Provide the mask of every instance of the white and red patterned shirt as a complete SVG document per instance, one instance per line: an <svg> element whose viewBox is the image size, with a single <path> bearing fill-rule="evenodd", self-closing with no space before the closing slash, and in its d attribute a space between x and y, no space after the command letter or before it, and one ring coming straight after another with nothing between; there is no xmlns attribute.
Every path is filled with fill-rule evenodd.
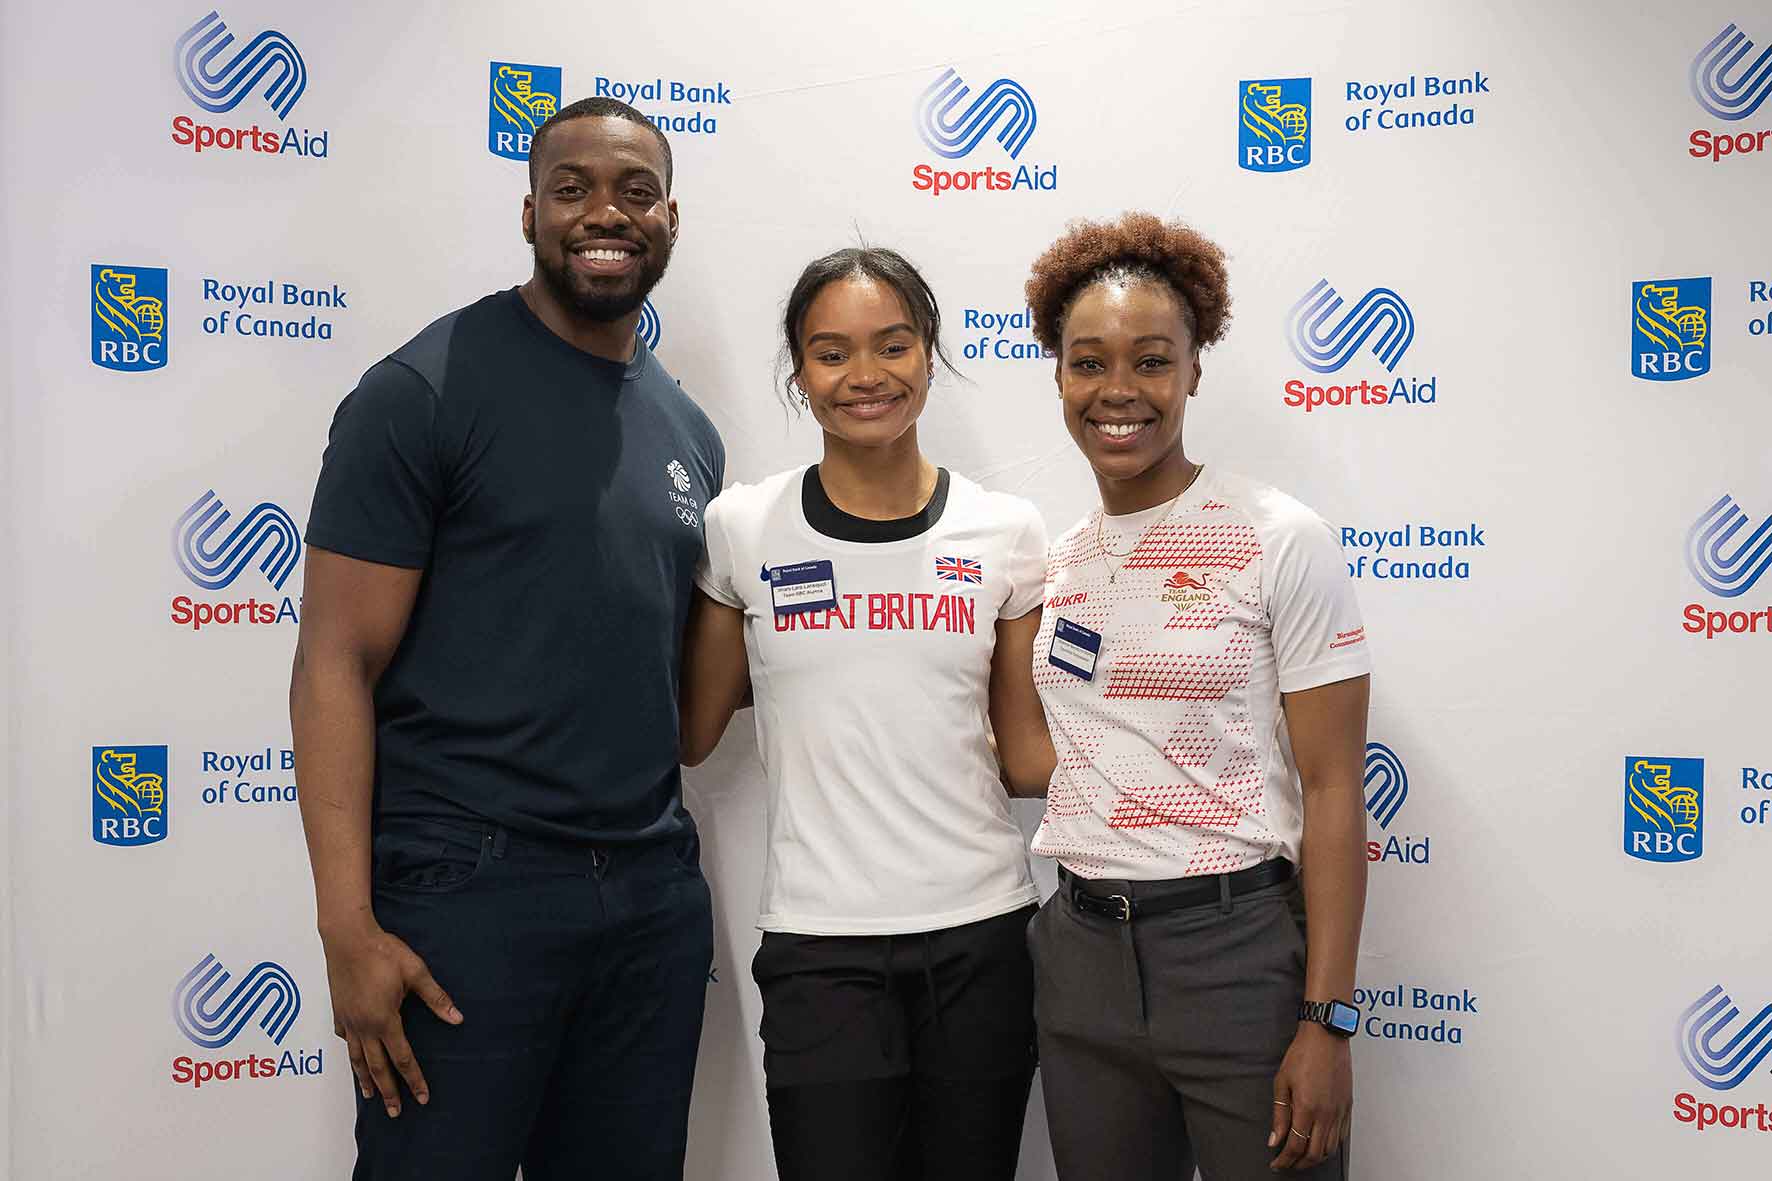
<svg viewBox="0 0 1772 1181"><path fill-rule="evenodd" d="M1086 878L1151 880L1232 872L1281 855L1298 862L1303 820L1301 788L1281 709L1281 695L1370 673L1370 660L1353 587L1335 532L1310 509L1275 489L1207 468L1179 500L1121 518L1092 513L1054 542L1048 553L1044 611L1033 671L1059 755L1044 819L1031 848ZM1061 618L1102 636L1092 679L1086 680L1049 661L1054 629Z"/></svg>

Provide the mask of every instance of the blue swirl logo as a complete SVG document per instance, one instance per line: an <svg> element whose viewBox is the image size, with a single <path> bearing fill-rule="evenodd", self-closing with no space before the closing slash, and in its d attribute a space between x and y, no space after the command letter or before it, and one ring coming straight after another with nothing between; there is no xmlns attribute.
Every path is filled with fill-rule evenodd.
<svg viewBox="0 0 1772 1181"><path fill-rule="evenodd" d="M260 962L247 972L233 988L222 994L231 976L213 954L208 954L181 980L172 997L173 1016L181 1032L196 1046L214 1050L233 1041L256 1014L259 1026L274 1044L281 1045L301 1008L300 991L288 970L270 961Z"/></svg>
<svg viewBox="0 0 1772 1181"><path fill-rule="evenodd" d="M235 39L217 12L212 10L182 35L175 45L175 68L182 88L197 106L214 114L234 110L251 92L259 91L279 118L286 119L306 89L306 66L294 43L282 33L270 29L258 34L230 57L222 58Z"/></svg>
<svg viewBox="0 0 1772 1181"><path fill-rule="evenodd" d="M267 501L254 506L232 530L221 533L232 516L213 490L207 491L181 515L173 531L173 552L179 567L198 587L218 591L234 582L253 558L259 557L258 567L274 589L281 589L296 566L302 546L299 530L290 515L278 506Z"/></svg>
<svg viewBox="0 0 1772 1181"><path fill-rule="evenodd" d="M1713 987L1683 1013L1678 1026L1678 1049L1683 1063L1697 1082L1713 1090L1729 1090L1741 1084L1772 1052L1772 1004L1767 1005L1753 1018L1731 1033L1730 1028L1742 1014L1731 998L1719 985Z"/></svg>
<svg viewBox="0 0 1772 1181"><path fill-rule="evenodd" d="M1395 291L1387 288L1372 288L1346 313L1336 316L1344 301L1323 278L1290 311L1288 340L1296 359L1313 371L1326 374L1341 370L1370 339L1372 351L1389 372L1394 372L1414 339L1414 321L1409 307Z"/></svg>
<svg viewBox="0 0 1772 1181"><path fill-rule="evenodd" d="M1772 94L1772 45L1768 47L1750 62L1744 62L1755 45L1734 23L1728 23L1694 58L1689 71L1690 84L1695 100L1709 113L1725 120L1738 121L1751 117Z"/></svg>
<svg viewBox="0 0 1772 1181"><path fill-rule="evenodd" d="M1750 533L1736 541L1737 535L1752 522L1749 515L1726 493L1699 517L1688 533L1686 554L1689 571L1706 590L1723 598L1739 597L1749 591L1772 565L1772 514L1764 519Z"/></svg>
<svg viewBox="0 0 1772 1181"><path fill-rule="evenodd" d="M936 155L955 160L972 152L993 127L997 127L996 139L1011 159L1017 158L1034 131L1038 119L1032 98L1018 82L1004 77L992 82L968 104L961 106L971 90L952 67L945 70L920 98L917 110L918 129L924 142Z"/></svg>
<svg viewBox="0 0 1772 1181"><path fill-rule="evenodd" d="M1406 771L1399 757L1388 746L1370 741L1366 746L1363 781L1367 811L1382 827L1387 830L1407 798L1409 789Z"/></svg>

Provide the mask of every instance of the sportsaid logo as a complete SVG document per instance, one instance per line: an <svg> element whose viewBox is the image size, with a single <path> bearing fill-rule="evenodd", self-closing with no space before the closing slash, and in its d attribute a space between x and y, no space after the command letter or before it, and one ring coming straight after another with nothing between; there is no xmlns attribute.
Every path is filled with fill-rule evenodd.
<svg viewBox="0 0 1772 1181"><path fill-rule="evenodd" d="M560 67L491 61L488 106L488 150L496 156L517 161L527 161L534 132L559 109L562 91L562 71Z"/></svg>
<svg viewBox="0 0 1772 1181"><path fill-rule="evenodd" d="M1733 23L1729 23L1696 54L1688 70L1692 95L1704 112L1724 121L1739 122L1753 117L1772 95L1772 45L1750 58L1755 43ZM1688 155L1718 163L1727 157L1767 151L1772 129L1731 131L1695 129L1688 138Z"/></svg>
<svg viewBox="0 0 1772 1181"><path fill-rule="evenodd" d="M1434 404L1437 396L1436 377L1392 377L1415 339L1415 322L1411 309L1398 293L1388 288L1371 288L1344 312L1344 298L1324 279L1318 280L1288 313L1287 341L1296 359L1317 375L1337 374L1368 350L1387 376L1378 381L1371 380L1375 372L1355 382L1349 377L1328 385L1297 378L1284 383L1283 404L1309 412L1325 407L1405 405L1418 406Z"/></svg>
<svg viewBox="0 0 1772 1181"><path fill-rule="evenodd" d="M91 360L95 365L121 372L140 372L164 367L167 362L167 306L168 274L165 268L135 267L95 264L90 267L92 299L91 338Z"/></svg>
<svg viewBox="0 0 1772 1181"><path fill-rule="evenodd" d="M212 489L204 493L178 518L171 537L174 560L188 579L204 591L221 591L232 585L253 564L273 592L282 590L297 565L301 551L300 530L287 512L271 502L260 502L237 521ZM265 625L300 621L296 604L288 596L211 601L180 594L171 600L171 622L197 630L213 625Z"/></svg>
<svg viewBox="0 0 1772 1181"><path fill-rule="evenodd" d="M99 843L123 848L157 843L167 837L167 805L168 747L162 746L109 746L92 748L92 838Z"/></svg>
<svg viewBox="0 0 1772 1181"><path fill-rule="evenodd" d="M1646 280L1633 283L1632 376L1659 382L1687 380L1710 372L1710 342L1711 281L1708 277L1668 280Z"/></svg>
<svg viewBox="0 0 1772 1181"><path fill-rule="evenodd" d="M1253 172L1274 173L1296 170L1310 164L1311 122L1311 78L1239 81L1239 167Z"/></svg>
<svg viewBox="0 0 1772 1181"><path fill-rule="evenodd" d="M329 132L288 126L289 117L307 89L307 67L294 42L279 30L264 30L237 47L237 38L216 10L210 12L188 28L175 44L174 62L177 79L191 102L209 115L225 115L247 102L262 103L264 110L285 126L278 128L211 124L182 114L171 120L172 142L198 153L208 150L294 156L322 159L328 155Z"/></svg>
<svg viewBox="0 0 1772 1181"><path fill-rule="evenodd" d="M1632 757L1625 759L1624 818L1624 851L1635 859L1665 863L1692 861L1703 855L1703 759L1684 758Z"/></svg>
<svg viewBox="0 0 1772 1181"><path fill-rule="evenodd" d="M1409 795L1409 780L1403 762L1389 746L1369 741L1365 752L1363 782L1367 812L1386 834L1383 840L1367 841L1367 862L1390 862L1409 865L1426 865L1430 863L1431 837L1389 834L1390 828Z"/></svg>
<svg viewBox="0 0 1772 1181"><path fill-rule="evenodd" d="M979 148L988 133L1010 162L1018 162L1037 125L1037 112L1031 95L1017 80L998 78L969 100L972 90L952 67L943 71L923 93L916 106L916 126L925 145L944 160L960 160ZM949 191L1011 192L1056 190L1058 166L1017 163L1013 169L991 166L968 170L950 170L922 162L913 167L913 189L937 196Z"/></svg>
<svg viewBox="0 0 1772 1181"><path fill-rule="evenodd" d="M259 962L230 987L231 975L213 954L206 954L179 982L172 995L172 1013L178 1029L193 1044L205 1050L217 1050L232 1044L253 1022L274 1047L282 1047L301 1010L301 993L291 973L272 961ZM198 1089L207 1083L318 1075L323 1069L322 1050L285 1050L278 1056L250 1053L244 1057L209 1059L183 1055L172 1059L171 1081Z"/></svg>
<svg viewBox="0 0 1772 1181"><path fill-rule="evenodd" d="M1686 564L1691 575L1704 590L1725 600L1747 596L1772 566L1772 513L1755 524L1749 514L1726 493L1699 516L1686 536ZM1725 610L1708 607L1702 603L1689 603L1683 610L1682 631L1709 639L1728 634L1772 634L1772 606L1745 610Z"/></svg>
<svg viewBox="0 0 1772 1181"><path fill-rule="evenodd" d="M1692 1078L1710 1091L1731 1091L1753 1077L1772 1052L1772 1004L1765 1005L1753 1018L1742 1021L1742 1011L1720 984L1710 988L1682 1013L1675 1030L1680 1059ZM1684 1091L1673 1097L1673 1118L1699 1132L1718 1127L1744 1132L1772 1132L1772 1111L1764 1101L1754 1104L1714 1103Z"/></svg>
<svg viewBox="0 0 1772 1181"><path fill-rule="evenodd" d="M647 299L642 304L641 315L636 328L636 333L650 351L656 351L662 339L662 324L655 306Z"/></svg>

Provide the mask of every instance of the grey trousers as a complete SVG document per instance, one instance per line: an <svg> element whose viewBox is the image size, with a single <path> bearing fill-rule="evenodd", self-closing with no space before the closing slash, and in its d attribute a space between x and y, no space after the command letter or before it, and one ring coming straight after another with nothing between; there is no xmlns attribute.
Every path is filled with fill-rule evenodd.
<svg viewBox="0 0 1772 1181"><path fill-rule="evenodd" d="M1348 1149L1313 1169L1275 1174L1268 1166L1279 1150L1268 1148L1275 1075L1298 1027L1297 1008L1303 994L1305 945L1297 879L1228 900L1122 922L1077 911L1063 888L1045 903L1028 928L1036 981L1035 1005L1044 1096L1058 1175L1061 1181L1190 1181L1197 1165L1205 1181L1270 1181L1279 1176L1311 1181L1345 1181ZM1140 883L1097 882L1091 892L1131 894Z"/></svg>

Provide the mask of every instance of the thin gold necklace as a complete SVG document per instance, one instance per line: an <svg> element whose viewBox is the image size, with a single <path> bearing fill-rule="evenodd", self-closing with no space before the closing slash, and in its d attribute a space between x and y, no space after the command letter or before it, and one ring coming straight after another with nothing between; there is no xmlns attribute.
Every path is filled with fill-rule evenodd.
<svg viewBox="0 0 1772 1181"><path fill-rule="evenodd" d="M1151 530L1167 521L1180 501L1184 497L1203 470L1204 464L1198 464L1188 480L1171 501L1168 508L1160 518L1148 525L1140 533L1131 548L1123 553L1116 553L1108 548L1102 538L1102 522L1106 512L1098 512L1095 540L1104 557L1116 557L1122 559L1117 567L1110 565L1110 584L1116 583L1118 574L1123 570L1127 559L1141 548L1147 535Z"/></svg>

